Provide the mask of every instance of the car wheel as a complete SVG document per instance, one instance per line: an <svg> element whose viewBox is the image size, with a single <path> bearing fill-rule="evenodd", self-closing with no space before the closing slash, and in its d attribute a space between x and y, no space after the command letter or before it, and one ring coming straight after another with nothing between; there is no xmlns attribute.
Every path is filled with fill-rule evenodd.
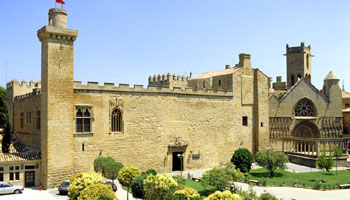
<svg viewBox="0 0 350 200"><path fill-rule="evenodd" d="M21 192L21 191L17 189L17 190L14 191L15 194L20 194Z"/></svg>

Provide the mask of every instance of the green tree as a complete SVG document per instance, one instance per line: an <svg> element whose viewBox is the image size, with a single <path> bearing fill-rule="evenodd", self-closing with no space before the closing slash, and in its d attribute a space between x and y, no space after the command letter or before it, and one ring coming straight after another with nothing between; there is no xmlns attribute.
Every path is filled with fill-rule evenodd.
<svg viewBox="0 0 350 200"><path fill-rule="evenodd" d="M333 155L336 159L336 175L337 173L337 161L341 156L342 158L343 152L343 151L341 147L337 146L336 145L333 149Z"/></svg>
<svg viewBox="0 0 350 200"><path fill-rule="evenodd" d="M239 170L244 173L250 171L253 160L253 157L251 153L248 149L244 148L238 148L234 153L231 159L231 162L237 167L235 168L241 169Z"/></svg>
<svg viewBox="0 0 350 200"><path fill-rule="evenodd" d="M240 171L235 169L235 166L231 163L230 163L223 167L215 167L212 169L205 172L204 173L201 178L201 182L200 182L205 188L208 184L209 185L216 187L217 190L224 191L226 187L231 187L232 183L232 182L237 181L243 179L244 175Z"/></svg>
<svg viewBox="0 0 350 200"><path fill-rule="evenodd" d="M103 171L103 167L104 163L109 162L114 162L112 161L117 162L111 157L100 157L102 156L98 157L94 160L94 171L97 173L101 173L101 175Z"/></svg>
<svg viewBox="0 0 350 200"><path fill-rule="evenodd" d="M111 160L110 159L103 163L102 168L102 176L108 179L111 179L113 182L114 184L114 180L117 178L118 174L118 172L125 166L122 163L114 161L116 160Z"/></svg>
<svg viewBox="0 0 350 200"><path fill-rule="evenodd" d="M273 178L274 172L277 169L285 169L286 165L284 164L288 162L288 157L282 152L276 152L270 149L266 149L266 150L258 152L256 155L256 160L259 166L266 168L268 171L268 175Z"/></svg>
<svg viewBox="0 0 350 200"><path fill-rule="evenodd" d="M326 152L324 151L322 151L321 155L319 155L316 161L316 163L318 167L319 168L323 170L325 169L328 173L330 169L334 166L334 162L332 158L331 159L331 155L326 156Z"/></svg>
<svg viewBox="0 0 350 200"><path fill-rule="evenodd" d="M6 90L2 87L0 87L0 128L2 128L4 132L1 134L3 134L2 145L2 151L3 153L7 153L9 152L10 140L10 130L9 117L8 106L6 98Z"/></svg>

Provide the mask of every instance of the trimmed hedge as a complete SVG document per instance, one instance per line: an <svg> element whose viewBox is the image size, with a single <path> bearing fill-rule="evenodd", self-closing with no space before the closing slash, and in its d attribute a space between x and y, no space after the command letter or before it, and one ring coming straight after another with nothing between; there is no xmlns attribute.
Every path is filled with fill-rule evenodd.
<svg viewBox="0 0 350 200"><path fill-rule="evenodd" d="M101 184L94 184L87 187L83 190L81 192L79 198L79 200L102 200L100 199L107 200L118 200L114 192L109 185Z"/></svg>

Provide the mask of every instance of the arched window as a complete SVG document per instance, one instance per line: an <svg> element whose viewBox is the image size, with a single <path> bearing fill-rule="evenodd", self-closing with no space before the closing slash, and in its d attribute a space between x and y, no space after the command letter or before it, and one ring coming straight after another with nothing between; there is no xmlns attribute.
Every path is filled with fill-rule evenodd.
<svg viewBox="0 0 350 200"><path fill-rule="evenodd" d="M91 131L91 112L89 108L85 107L77 107L76 116L76 132L81 133L90 133Z"/></svg>
<svg viewBox="0 0 350 200"><path fill-rule="evenodd" d="M311 100L307 99L308 98L304 98L300 100L299 100L296 105L295 108L295 116L314 116L316 115L316 111L314 105Z"/></svg>
<svg viewBox="0 0 350 200"><path fill-rule="evenodd" d="M348 103L346 103L345 106L345 108L350 108L350 104Z"/></svg>
<svg viewBox="0 0 350 200"><path fill-rule="evenodd" d="M295 81L294 75L291 75L291 85L294 85Z"/></svg>
<svg viewBox="0 0 350 200"><path fill-rule="evenodd" d="M113 110L111 117L111 131L114 132L122 132L123 128L122 130L123 125L122 122L123 124L122 117L122 112L118 109L114 109L116 110Z"/></svg>

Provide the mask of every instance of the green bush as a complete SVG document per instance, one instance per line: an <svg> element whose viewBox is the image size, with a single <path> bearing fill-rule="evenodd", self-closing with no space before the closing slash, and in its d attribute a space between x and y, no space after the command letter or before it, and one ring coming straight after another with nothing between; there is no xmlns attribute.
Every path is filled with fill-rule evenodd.
<svg viewBox="0 0 350 200"><path fill-rule="evenodd" d="M133 166L124 166L119 172L117 178L122 185L126 186L130 186L131 183L134 178L141 175L141 171L137 168Z"/></svg>
<svg viewBox="0 0 350 200"><path fill-rule="evenodd" d="M144 199L147 200L165 200L170 199L172 198L174 193L177 189L178 185L176 181L168 175L167 174L159 175L160 174L154 175L151 174L147 176L147 177L144 181Z"/></svg>
<svg viewBox="0 0 350 200"><path fill-rule="evenodd" d="M226 187L230 187L232 186L232 182L240 180L242 180L244 176L240 171L235 169L235 167L232 163L228 163L226 166L222 167L214 167L213 169L205 171L203 175L202 176L200 183L205 187L208 185L214 186L217 190L223 191Z"/></svg>
<svg viewBox="0 0 350 200"><path fill-rule="evenodd" d="M102 183L102 178L99 174L93 173L79 173L75 175L70 179L70 185L68 188L68 195L70 199L71 200L77 200L80 194L80 192L89 186L95 184Z"/></svg>
<svg viewBox="0 0 350 200"><path fill-rule="evenodd" d="M180 186L181 186L183 189L186 184L186 180L183 176L177 175L176 175L172 177L178 184Z"/></svg>
<svg viewBox="0 0 350 200"><path fill-rule="evenodd" d="M217 191L214 193L210 195L206 198L204 199L207 200L242 200L242 197L237 194L232 194L231 192L226 190L227 191L221 192L222 191Z"/></svg>
<svg viewBox="0 0 350 200"><path fill-rule="evenodd" d="M200 194L197 192L198 191L192 188L186 187L184 189L178 190L174 193L174 196L172 200L199 200L200 198Z"/></svg>
<svg viewBox="0 0 350 200"><path fill-rule="evenodd" d="M117 198L114 192L109 185L107 185L99 183L100 184L94 184L87 187L83 190L81 192L79 198L79 200L102 200L100 199L107 200L117 200Z"/></svg>
<svg viewBox="0 0 350 200"><path fill-rule="evenodd" d="M238 148L234 153L231 159L231 162L237 167L235 168L241 169L239 170L244 173L250 171L253 160L253 157L251 153L248 149L244 148Z"/></svg>
<svg viewBox="0 0 350 200"><path fill-rule="evenodd" d="M148 175L147 173L143 173L142 175L138 176L135 178L133 180L131 184L131 189L133 196L134 197L139 198L143 198L144 196L144 185L143 183L145 179L146 179Z"/></svg>
<svg viewBox="0 0 350 200"><path fill-rule="evenodd" d="M150 174L155 175L157 174L157 171L153 169L150 169L146 171L146 174Z"/></svg>
<svg viewBox="0 0 350 200"><path fill-rule="evenodd" d="M259 198L259 200L277 200L279 199L275 196L269 193L263 193Z"/></svg>

